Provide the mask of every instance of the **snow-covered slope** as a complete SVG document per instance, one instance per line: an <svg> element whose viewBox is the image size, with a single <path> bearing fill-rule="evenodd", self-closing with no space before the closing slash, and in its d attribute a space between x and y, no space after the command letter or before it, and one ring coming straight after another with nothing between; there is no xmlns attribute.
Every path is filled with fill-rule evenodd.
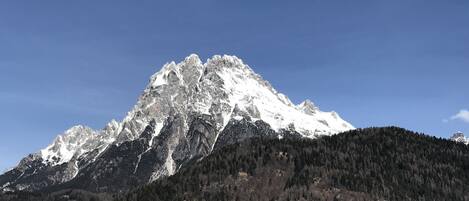
<svg viewBox="0 0 469 201"><path fill-rule="evenodd" d="M355 128L352 125L340 118L336 112L323 112L309 100L296 105L291 102L288 97L278 92L266 81L241 60L235 56L214 56L203 63L196 54L192 54L179 63L171 62L164 65L161 70L153 75L136 104L121 122L111 121L104 129L96 131L84 126L74 126L55 139L53 143L25 161L29 162L41 159L42 166L52 167L60 165L66 167L63 171L70 175L61 178L60 182L74 178L85 167L89 168L93 162L106 153L118 154L122 152L121 148L129 145L125 142L135 142L137 148L145 148L137 154L137 161L133 172L137 175L140 161L151 152L155 153L154 157L161 161L151 167L152 173L151 180L164 176L174 174L181 162L197 154L207 155L214 146L218 136L229 122L240 121L254 125L261 125L257 121L265 122L274 132L281 133L283 129L296 132L303 137L312 138L322 135L330 135ZM102 164L115 162L101 161ZM108 150L112 147L118 150ZM147 143L141 146L141 142Z"/></svg>
<svg viewBox="0 0 469 201"><path fill-rule="evenodd" d="M120 123L114 120L110 121L102 131L96 131L88 127L81 125L74 126L66 131L62 134L57 136L53 143L44 149L43 149L38 153L42 158L44 162L53 165L59 165L63 163L68 162L73 158L79 158L83 154L96 149L102 151L109 145L115 142L116 135L120 128Z"/></svg>

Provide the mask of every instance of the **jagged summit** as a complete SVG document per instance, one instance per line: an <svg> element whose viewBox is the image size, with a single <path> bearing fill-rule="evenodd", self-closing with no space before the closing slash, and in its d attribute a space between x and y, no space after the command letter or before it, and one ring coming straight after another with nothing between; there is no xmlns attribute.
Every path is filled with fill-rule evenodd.
<svg viewBox="0 0 469 201"><path fill-rule="evenodd" d="M50 145L25 161L34 161L41 160L42 166L50 167L65 164L59 180L63 182L72 179L83 172L83 168L90 168L113 152L123 153L133 148L126 147L131 143L138 143L133 146L137 159L131 172L137 175L139 171L145 172L145 178L156 179L162 176L174 174L183 161L197 155L206 155L211 152L215 145L224 143L218 142L219 135L223 135L223 142L240 140L245 137L236 137L239 133L232 131L244 126L254 133L264 132L271 136L284 137L284 132L295 133L302 137L314 138L321 135L329 135L352 129L352 125L341 119L336 112L323 112L309 100L295 106L288 97L276 91L271 85L236 56L216 55L208 59L204 64L196 54L192 54L179 63L173 62L166 63L158 72L151 76L148 84L135 105L121 122L112 120L102 130L96 131L84 126L76 126L64 132ZM153 166L141 171L139 165L141 160L150 160ZM105 161L98 164L115 163L112 157Z"/></svg>
<svg viewBox="0 0 469 201"><path fill-rule="evenodd" d="M235 56L225 56L215 55L203 63L197 55L192 54L179 63L171 62L164 65L162 69L151 77L150 82L137 104L124 120L124 132L118 136L120 140L135 139L149 121L154 118L159 126L170 112L170 107L180 112L194 112L218 116L219 129L228 122L235 104L255 119L262 119L268 123L276 130L287 127L292 122L304 135L335 133L353 128L350 124L340 119L335 121L333 113L323 113L310 101L305 101L302 109L297 109L286 96L278 92L267 82L240 59ZM129 127L138 128L135 132L125 132L126 128L133 130ZM329 124L318 123L318 120Z"/></svg>
<svg viewBox="0 0 469 201"><path fill-rule="evenodd" d="M319 108L315 106L315 104L310 100L308 99L304 101L298 105L298 109L299 109L305 113L311 115L315 114L319 109Z"/></svg>
<svg viewBox="0 0 469 201"><path fill-rule="evenodd" d="M78 125L72 127L66 131L62 134L57 136L51 145L44 149L40 152L45 161L59 164L65 162L69 161L76 153L82 152L83 145L96 137L96 132L92 129L88 127L82 125Z"/></svg>

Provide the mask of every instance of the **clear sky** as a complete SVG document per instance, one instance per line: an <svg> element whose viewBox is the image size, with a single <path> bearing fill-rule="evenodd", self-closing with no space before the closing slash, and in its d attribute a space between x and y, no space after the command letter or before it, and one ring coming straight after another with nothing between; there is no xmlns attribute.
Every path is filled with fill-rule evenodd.
<svg viewBox="0 0 469 201"><path fill-rule="evenodd" d="M324 111L334 110L356 127L394 125L440 137L447 137L458 129L469 134L469 112L456 113L469 108L469 0L380 0L234 1L206 0L188 1L96 1L48 1L31 1L7 0L0 3L0 171L13 166L24 156L48 145L57 135L75 124L84 124L100 130L110 119L121 120L147 84L148 78L165 63L172 60L179 61L191 53L197 53L204 60L215 54L233 54L241 58L280 91L297 103L307 98L312 100Z"/></svg>

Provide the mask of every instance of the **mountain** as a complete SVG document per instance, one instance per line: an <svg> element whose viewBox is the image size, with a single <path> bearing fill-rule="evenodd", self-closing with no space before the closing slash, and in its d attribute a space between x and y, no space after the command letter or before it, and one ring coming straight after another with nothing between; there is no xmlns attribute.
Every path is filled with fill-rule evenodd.
<svg viewBox="0 0 469 201"><path fill-rule="evenodd" d="M464 144L468 145L469 143L469 138L465 137L465 135L461 132L456 132L450 139L456 142L464 143Z"/></svg>
<svg viewBox="0 0 469 201"><path fill-rule="evenodd" d="M298 105L293 104L286 96L278 92L240 59L234 56L213 56L204 63L194 54L189 56L179 63L171 62L164 65L161 70L153 75L136 104L121 122L113 120L102 129L97 131L85 126L74 126L55 139L52 144L37 153L27 156L13 169L0 176L0 188L3 192L20 190L29 191L50 189L79 188L94 192L118 192L174 174L189 161L194 158L203 157L227 145L252 137L287 138L316 138L320 136L326 136L353 129L352 125L341 119L336 112L323 112L308 99Z"/></svg>
<svg viewBox="0 0 469 201"><path fill-rule="evenodd" d="M449 140L429 136L395 127L382 127L351 130L337 135L327 136L312 140L308 138L283 138L255 137L220 148L203 158L193 158L174 175L157 180L152 183L123 194L105 195L75 190L64 190L52 193L43 193L33 194L16 192L0 196L0 200L30 201L55 200L96 200L105 201L109 200L124 201L193 200L253 200L264 201L275 200L279 201L294 200L343 201L355 200L368 201L374 200L403 201L426 200L465 201L469 200L469 147ZM258 131L260 136L265 136L267 131Z"/></svg>

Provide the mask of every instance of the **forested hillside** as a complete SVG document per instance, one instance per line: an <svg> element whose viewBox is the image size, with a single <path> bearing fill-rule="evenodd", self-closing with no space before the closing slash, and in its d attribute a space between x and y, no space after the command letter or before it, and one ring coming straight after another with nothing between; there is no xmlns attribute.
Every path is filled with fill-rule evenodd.
<svg viewBox="0 0 469 201"><path fill-rule="evenodd" d="M395 127L375 128L359 129L315 140L293 139L252 138L223 148L202 159L193 159L176 174L170 177L159 180L149 185L136 188L130 192L112 196L108 195L90 194L80 191L68 191L56 192L54 196L43 194L27 194L29 199L17 197L22 193L4 195L1 200L65 200L105 200L116 199L120 201L181 200L267 200L335 200L393 200L397 201L414 200L436 201L469 200L469 147L463 144L416 133Z"/></svg>
<svg viewBox="0 0 469 201"><path fill-rule="evenodd" d="M164 200L394 200L398 201L411 200L447 200L469 200L469 148L463 144L427 136L395 127L354 130L330 137L324 137L318 140L264 139L252 139L225 148L190 166L173 176L134 191L121 200L127 201Z"/></svg>

